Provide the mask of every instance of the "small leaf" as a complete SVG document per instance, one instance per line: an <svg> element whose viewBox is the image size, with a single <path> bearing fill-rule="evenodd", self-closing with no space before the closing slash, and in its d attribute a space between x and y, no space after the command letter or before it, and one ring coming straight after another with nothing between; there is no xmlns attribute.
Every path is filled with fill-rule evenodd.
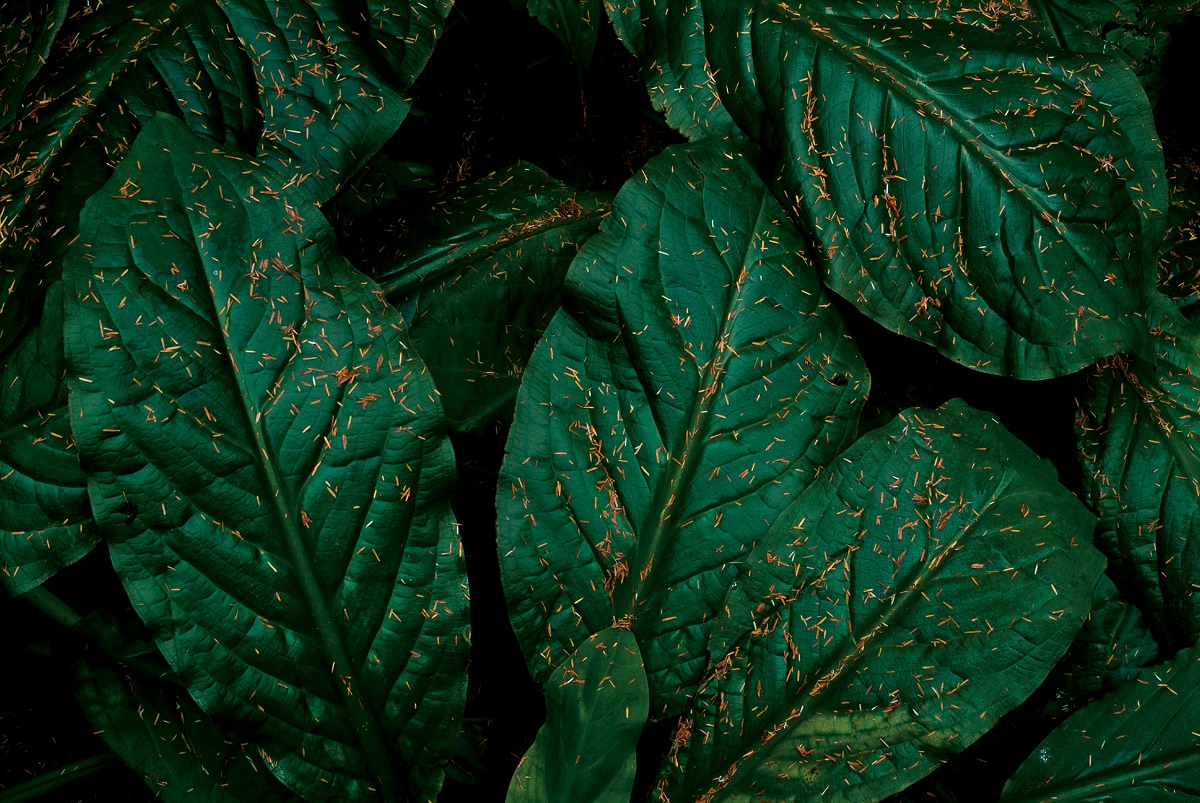
<svg viewBox="0 0 1200 803"><path fill-rule="evenodd" d="M1104 560L1089 542L1094 519L1056 479L1054 470L988 416L954 400L936 411L907 410L888 426L862 437L793 502L745 561L743 574L731 588L709 642L711 662L691 708L684 714L657 789L663 800L877 801L912 784L975 740L1034 691L1069 646L1087 611Z"/></svg>
<svg viewBox="0 0 1200 803"><path fill-rule="evenodd" d="M1195 730L1200 717L1200 652L1189 648L1162 666L1148 669L1107 696L1071 716L1041 743L1006 785L1000 803L1050 803L1054 801L1102 802L1195 800L1200 798L1200 739Z"/></svg>
<svg viewBox="0 0 1200 803"><path fill-rule="evenodd" d="M532 747L524 757L510 785L507 798L510 803L573 803L580 801L628 803L633 789L637 743L648 715L649 693L641 654L635 637L627 630L607 629L589 638L567 661L556 669L546 686L547 718Z"/></svg>
<svg viewBox="0 0 1200 803"><path fill-rule="evenodd" d="M1132 346L1140 336L1140 323L1132 318L1154 290L1154 267L1165 221L1166 199L1163 164L1149 104L1128 63L1117 57L1057 49L1035 34L1024 18L964 21L917 2L910 17L888 2L777 5L760 0L706 3L708 57L714 66L722 101L742 130L769 151L768 166L791 213L823 247L826 284L877 322L895 332L930 343L956 362L986 372L1033 380L1066 374Z"/></svg>
<svg viewBox="0 0 1200 803"><path fill-rule="evenodd" d="M477 432L508 418L529 356L558 307L563 277L583 242L594 233L611 205L611 194L583 192L562 184L532 165L521 163L497 172L436 203L431 212L412 222L397 243L397 251L405 255L402 262L376 275L388 299L405 316L417 348L432 373L452 428Z"/></svg>
<svg viewBox="0 0 1200 803"><path fill-rule="evenodd" d="M605 4L612 24L625 47L641 61L641 74L655 108L664 113L668 124L689 139L733 133L736 129L716 90L713 71L705 55L705 20L700 0L608 0Z"/></svg>
<svg viewBox="0 0 1200 803"><path fill-rule="evenodd" d="M109 183L88 202L66 270L68 356L72 419L97 519L107 535L113 562L138 615L149 625L164 655L202 709L256 743L276 776L299 795L348 799L432 799L456 740L465 691L468 601L461 553L449 506L454 461L436 392L395 311L385 305L378 287L339 257L332 232L313 203L289 195L288 180L265 165L196 137L171 116L153 118Z"/></svg>
<svg viewBox="0 0 1200 803"><path fill-rule="evenodd" d="M707 632L744 557L775 517L853 437L869 381L867 371L808 259L806 249L735 143L711 138L666 150L623 187L601 232L589 239L568 272L562 305L525 370L498 488L499 552L510 617L535 679L542 683L589 637L618 623L633 629L646 663L653 716L679 714L704 669Z"/></svg>

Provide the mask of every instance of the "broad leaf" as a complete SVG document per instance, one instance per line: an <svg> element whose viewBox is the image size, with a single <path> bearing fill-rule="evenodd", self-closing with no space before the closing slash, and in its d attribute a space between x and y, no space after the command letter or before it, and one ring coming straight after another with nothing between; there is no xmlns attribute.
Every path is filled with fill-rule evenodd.
<svg viewBox="0 0 1200 803"><path fill-rule="evenodd" d="M466 431L482 429L509 416L528 357L558 308L563 277L585 239L593 234L610 207L612 194L583 192L562 184L532 165L521 163L497 172L436 203L431 212L412 222L396 245L404 260L376 276L390 302L403 313L418 349L432 372L452 427Z"/></svg>
<svg viewBox="0 0 1200 803"><path fill-rule="evenodd" d="M1181 318L1169 301L1160 300L1152 307L1145 323L1152 335L1139 353L1107 360L1093 371L1080 399L1077 423L1087 502L1098 515L1097 544L1109 558L1109 570L1124 598L1141 608L1158 642L1170 653L1195 643L1200 634L1200 519L1200 446L1195 412L1200 405L1200 329Z"/></svg>
<svg viewBox="0 0 1200 803"><path fill-rule="evenodd" d="M617 623L632 630L646 660L652 715L678 714L704 669L707 632L742 561L776 516L854 436L869 377L800 240L737 146L721 138L669 148L623 187L601 232L588 240L568 272L562 305L525 370L498 488L499 548L510 617L535 678L542 682L591 636Z"/></svg>
<svg viewBox="0 0 1200 803"><path fill-rule="evenodd" d="M1110 803L1200 800L1200 741L1195 724L1200 720L1200 653L1193 649L1182 652L1165 665L1143 671L1136 680L1128 681L1116 691L1073 715L1050 734L1024 763L1004 788L1001 803L1068 801Z"/></svg>
<svg viewBox="0 0 1200 803"><path fill-rule="evenodd" d="M603 0L514 0L514 5L527 8L529 14L538 20L562 42L581 72L589 67L600 26L604 21Z"/></svg>
<svg viewBox="0 0 1200 803"><path fill-rule="evenodd" d="M625 47L641 61L641 74L655 108L664 113L668 124L690 139L732 132L734 128L733 121L723 107L715 86L713 70L705 55L705 20L700 0L608 0L605 4L614 28Z"/></svg>
<svg viewBox="0 0 1200 803"><path fill-rule="evenodd" d="M1054 470L988 416L956 401L935 410L907 410L887 426L860 439L792 503L746 560L741 578L730 590L710 640L711 664L694 702L683 718L657 787L662 800L806 800L875 801L906 787L970 744L1035 690L1067 648L1085 616L1104 560L1089 543L1094 519L1056 479Z"/></svg>
<svg viewBox="0 0 1200 803"><path fill-rule="evenodd" d="M8 125L14 117L27 85L44 65L52 44L67 14L69 0L53 0L49 3L32 0L1 0L0 5L0 130Z"/></svg>
<svg viewBox="0 0 1200 803"><path fill-rule="evenodd" d="M1154 288L1154 265L1165 221L1166 197L1162 160L1147 99L1126 61L1098 54L1076 54L1052 46L1023 20L1002 15L992 24L935 15L931 3L914 3L911 16L885 0L859 4L791 3L781 7L761 0L706 4L708 57L716 70L721 98L740 128L771 152L780 194L823 248L826 283L886 328L928 342L957 362L983 371L1033 379L1065 374L1131 346L1139 336L1139 323L1130 318Z"/></svg>
<svg viewBox="0 0 1200 803"><path fill-rule="evenodd" d="M1091 610L1075 641L1053 673L1053 679L1059 691L1072 704L1077 705L1079 701L1089 702L1102 694L1115 688L1119 683L1137 675L1140 670L1160 661L1163 657L1158 644L1149 630L1143 615L1136 605L1124 600L1112 580L1105 574L1101 578L1093 598Z"/></svg>
<svg viewBox="0 0 1200 803"><path fill-rule="evenodd" d="M0 584L12 594L22 594L89 552L100 540L92 518L84 474L80 467L68 421L61 334L63 314L61 292L56 284L49 294L45 314L37 327L0 363Z"/></svg>
<svg viewBox="0 0 1200 803"><path fill-rule="evenodd" d="M628 631L613 628L592 635L569 660L556 669L546 686L547 719L511 782L507 798L510 803L572 803L583 801L627 803L633 790L637 744L648 715L649 695L644 666L636 638Z"/></svg>
<svg viewBox="0 0 1200 803"><path fill-rule="evenodd" d="M196 704L172 674L147 635L118 624L124 636L132 636L119 650L137 669L110 655L66 654L71 661L75 694L87 719L110 748L141 777L156 797L166 801L206 800L223 803L231 801L284 801L292 798L244 743L230 740Z"/></svg>
<svg viewBox="0 0 1200 803"><path fill-rule="evenodd" d="M259 162L212 146L169 116L155 117L110 182L89 202L65 272L72 419L97 519L109 539L113 562L138 613L201 709L253 738L281 781L308 797L430 799L438 788L444 762L454 747L465 688L467 602L463 564L448 505L454 462L436 392L396 313L384 304L379 289L339 257L331 231L314 205L283 190L289 180Z"/></svg>
<svg viewBox="0 0 1200 803"><path fill-rule="evenodd" d="M1177 301L1181 309L1189 319L1195 319L1197 304L1200 300L1200 166L1191 157L1167 159L1167 175L1170 194L1168 213L1168 227L1165 238L1166 246L1159 260L1158 280L1160 292Z"/></svg>

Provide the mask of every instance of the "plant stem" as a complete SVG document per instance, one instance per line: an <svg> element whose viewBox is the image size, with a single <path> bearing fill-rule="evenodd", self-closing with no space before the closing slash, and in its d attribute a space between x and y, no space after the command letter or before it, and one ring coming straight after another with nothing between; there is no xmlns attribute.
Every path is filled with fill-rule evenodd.
<svg viewBox="0 0 1200 803"><path fill-rule="evenodd" d="M38 586L20 595L20 596L52 620L66 628L71 629L78 625L82 618L73 608L43 586Z"/></svg>
<svg viewBox="0 0 1200 803"><path fill-rule="evenodd" d="M106 752L41 774L0 792L0 803L19 803L34 800L113 766L121 766L117 758L112 752Z"/></svg>

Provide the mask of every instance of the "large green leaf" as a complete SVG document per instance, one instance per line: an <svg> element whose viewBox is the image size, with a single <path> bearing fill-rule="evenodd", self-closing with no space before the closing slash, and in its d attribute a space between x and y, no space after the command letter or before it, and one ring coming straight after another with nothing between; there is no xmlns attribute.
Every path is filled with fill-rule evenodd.
<svg viewBox="0 0 1200 803"><path fill-rule="evenodd" d="M15 595L31 590L58 570L84 556L100 540L91 515L85 479L77 456L67 414L61 332L63 315L60 285L55 285L49 294L45 314L37 327L0 364L0 585Z"/></svg>
<svg viewBox="0 0 1200 803"><path fill-rule="evenodd" d="M509 415L529 355L557 310L563 277L584 240L594 232L611 205L611 193L583 192L556 181L535 166L521 163L493 174L436 203L430 212L411 222L396 246L404 261L376 275L389 301L402 312L412 331L413 339L434 377L451 425L460 430L480 430Z"/></svg>
<svg viewBox="0 0 1200 803"><path fill-rule="evenodd" d="M853 438L869 380L865 366L818 280L801 242L737 146L722 138L667 149L625 185L600 233L589 239L568 272L562 305L525 371L498 488L499 548L510 617L536 680L544 682L588 637L618 623L633 630L647 665L652 715L679 713L704 669L707 631L742 560L785 505Z"/></svg>
<svg viewBox="0 0 1200 803"><path fill-rule="evenodd" d="M1054 470L988 416L956 401L935 410L907 410L887 426L860 439L792 503L746 560L742 575L729 592L709 643L711 663L695 701L683 718L657 787L662 800L799 800L875 801L906 787L970 744L1035 690L1067 648L1085 616L1104 560L1089 542L1094 519L1056 479Z"/></svg>
<svg viewBox="0 0 1200 803"><path fill-rule="evenodd" d="M1047 737L1005 786L1001 803L1068 801L1110 803L1200 800L1200 737L1196 734L1200 713L1200 654L1194 649L1182 652L1167 664L1143 671L1137 679L1125 683L1118 690L1073 715Z"/></svg>
<svg viewBox="0 0 1200 803"><path fill-rule="evenodd" d="M265 165L194 136L172 117L153 118L111 181L89 202L66 269L71 415L97 521L105 531L116 568L139 616L149 625L164 655L202 709L255 740L278 777L299 794L317 799L432 798L456 738L465 688L467 601L462 559L448 507L454 461L433 384L378 287L339 257L332 232L313 204L282 189L289 181Z"/></svg>
<svg viewBox="0 0 1200 803"><path fill-rule="evenodd" d="M1061 375L1128 348L1139 337L1139 322L1129 319L1153 289L1155 260L1165 221L1166 197L1162 160L1148 102L1129 64L1121 58L1056 49L1018 14L963 21L926 3L898 4L884 0L850 4L741 2L706 4L708 58L716 69L720 96L740 128L771 151L780 194L823 248L826 283L890 330L931 343L953 360L984 371L1031 379Z"/></svg>
<svg viewBox="0 0 1200 803"><path fill-rule="evenodd" d="M626 48L641 61L641 73L654 107L665 114L668 124L690 139L734 131L733 121L723 107L715 85L713 71L705 55L705 20L700 0L608 0L605 4L614 28Z"/></svg>
<svg viewBox="0 0 1200 803"><path fill-rule="evenodd" d="M13 120L27 85L44 65L52 44L65 19L68 7L68 0L52 0L51 4L39 0L1 0L0 5L0 130Z"/></svg>
<svg viewBox="0 0 1200 803"><path fill-rule="evenodd" d="M1097 543L1110 560L1110 572L1125 598L1141 607L1156 638L1169 653L1196 643L1200 632L1200 496L1200 445L1195 411L1200 407L1200 328L1186 322L1166 299L1154 303L1144 323L1152 332L1147 344L1136 353L1107 360L1093 371L1079 401L1078 430L1086 500L1098 516Z"/></svg>
<svg viewBox="0 0 1200 803"><path fill-rule="evenodd" d="M592 636L563 664L556 669L546 687L547 720L513 778L506 799L512 803L575 803L581 801L628 803L634 785L636 748L648 715L649 695L644 666L636 638L629 631L610 628Z"/></svg>

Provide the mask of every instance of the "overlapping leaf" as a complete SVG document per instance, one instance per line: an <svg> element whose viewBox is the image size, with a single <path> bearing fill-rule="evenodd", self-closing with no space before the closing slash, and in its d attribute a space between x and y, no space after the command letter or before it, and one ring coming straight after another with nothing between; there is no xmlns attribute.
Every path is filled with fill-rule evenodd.
<svg viewBox="0 0 1200 803"><path fill-rule="evenodd" d="M22 594L89 552L100 539L91 515L84 474L80 467L68 421L61 334L62 318L62 297L57 285L51 291L45 314L37 327L0 364L0 584L12 594Z"/></svg>
<svg viewBox="0 0 1200 803"><path fill-rule="evenodd" d="M1200 166L1189 156L1167 160L1167 174L1170 193L1168 213L1168 227L1165 239L1166 245L1159 261L1158 279L1160 292L1177 301L1181 309L1189 319L1195 319L1197 302L1200 302Z"/></svg>
<svg viewBox="0 0 1200 803"><path fill-rule="evenodd" d="M1127 801L1183 801L1200 799L1200 737L1195 726L1200 717L1200 654L1189 648L1163 666L1143 671L1136 680L1128 681L1116 691L1073 715L1042 742L1003 789L1002 803L1064 801L1120 803Z"/></svg>
<svg viewBox="0 0 1200 803"><path fill-rule="evenodd" d="M907 410L888 426L861 438L791 504L745 561L743 574L729 592L709 643L712 661L693 705L684 716L657 786L662 800L878 800L907 786L971 743L1034 690L1069 646L1088 608L1104 560L1090 544L1093 516L1056 480L1055 471L988 416L956 401L935 410Z"/></svg>
<svg viewBox="0 0 1200 803"><path fill-rule="evenodd" d="M1061 375L1128 348L1139 336L1131 317L1151 291L1166 202L1162 163L1147 99L1126 60L1094 53L1078 54L1051 46L1021 15L999 14L992 25L924 13L933 5L789 3L781 8L764 0L706 4L708 60L714 65L721 99L741 129L771 150L781 193L823 248L826 283L888 329L929 342L955 361L986 371L1030 379Z"/></svg>
<svg viewBox="0 0 1200 803"><path fill-rule="evenodd" d="M665 114L668 124L690 139L729 133L734 130L733 121L723 107L714 82L713 70L706 59L704 38L705 20L700 0L607 0L605 4L614 28L626 48L641 61L641 73L654 107Z"/></svg>
<svg viewBox="0 0 1200 803"><path fill-rule="evenodd" d="M629 801L634 784L636 748L648 715L649 695L644 666L635 636L627 630L607 629L589 638L568 661L556 669L546 687L547 718L534 743L522 761L510 784L507 800L511 803L575 803L581 801Z"/></svg>
<svg viewBox="0 0 1200 803"><path fill-rule="evenodd" d="M1085 499L1099 517L1096 540L1110 561L1110 572L1125 598L1142 609L1158 642L1169 652L1191 645L1200 637L1200 497L1200 445L1197 441L1196 409L1200 408L1200 330L1183 319L1167 299L1153 305L1145 322L1152 336L1139 352L1107 360L1093 372L1081 399L1077 423L1085 484Z"/></svg>
<svg viewBox="0 0 1200 803"><path fill-rule="evenodd" d="M725 139L712 138L666 150L621 189L605 227L587 242L568 272L562 305L525 371L498 489L499 548L510 617L535 677L542 682L592 635L618 623L635 633L646 663L653 715L679 713L704 668L707 631L744 557L782 509L853 436L869 380L865 367L815 274L801 242L740 151Z"/></svg>
<svg viewBox="0 0 1200 803"><path fill-rule="evenodd" d="M312 204L285 191L289 178L234 152L217 149L162 114L149 123L111 181L90 201L66 272L68 353L73 424L97 520L107 533L113 561L138 614L151 628L165 657L204 710L254 740L280 780L306 797L432 799L457 736L465 685L467 603L462 561L448 506L454 462L436 392L419 357L405 345L401 317L383 303L381 291L338 256L331 230Z"/></svg>
<svg viewBox="0 0 1200 803"><path fill-rule="evenodd" d="M0 130L11 122L27 85L44 65L52 44L65 19L68 7L68 0L54 0L50 4L28 0L4 0L0 5Z"/></svg>
<svg viewBox="0 0 1200 803"><path fill-rule="evenodd" d="M528 13L538 20L562 42L581 72L588 68L594 51L597 36L604 17L602 0L512 0L515 6L527 9Z"/></svg>
<svg viewBox="0 0 1200 803"><path fill-rule="evenodd" d="M396 244L403 262L376 275L387 296L409 323L415 344L431 370L452 427L463 430L479 430L508 415L530 354L557 309L563 277L583 242L594 232L611 204L611 193L583 192L558 182L533 165L520 163L489 176L435 204L431 212L414 221Z"/></svg>

